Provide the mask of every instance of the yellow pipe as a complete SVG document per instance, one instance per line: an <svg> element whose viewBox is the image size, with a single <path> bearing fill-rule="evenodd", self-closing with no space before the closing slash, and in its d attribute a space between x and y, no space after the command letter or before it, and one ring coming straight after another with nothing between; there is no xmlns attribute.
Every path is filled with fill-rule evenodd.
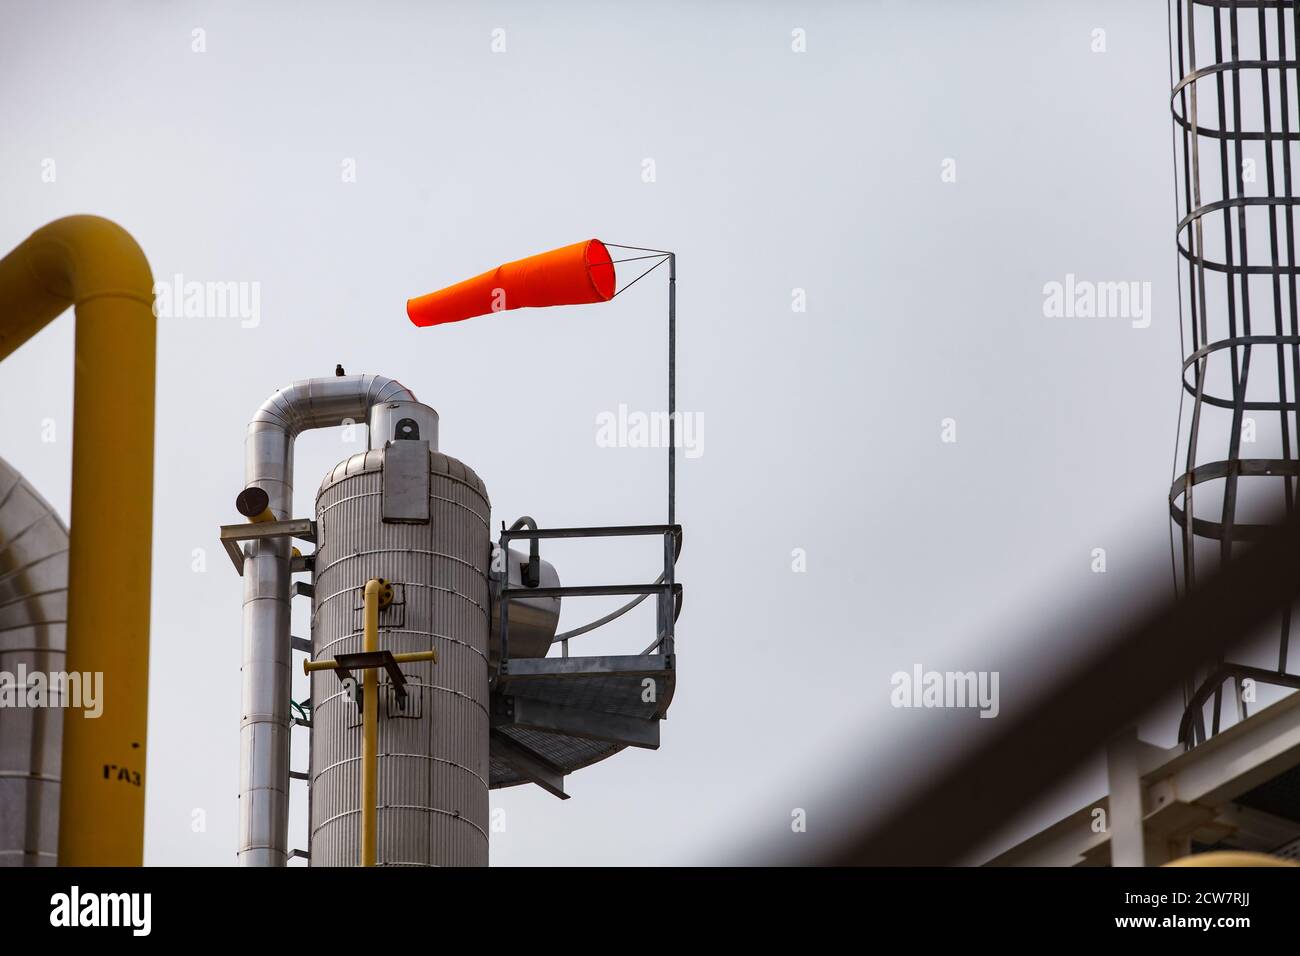
<svg viewBox="0 0 1300 956"><path fill-rule="evenodd" d="M251 523L266 523L276 521L275 516L269 506L269 497L265 490L258 487L250 487L243 490L236 498L236 509Z"/></svg>
<svg viewBox="0 0 1300 956"><path fill-rule="evenodd" d="M437 663L437 654L435 650L426 651L397 653L392 655L395 662L399 664L431 661ZM334 670L338 668L338 662L334 659L323 659L315 661L304 660L304 672L308 674L318 671L329 670Z"/></svg>
<svg viewBox="0 0 1300 956"><path fill-rule="evenodd" d="M1265 854L1245 851L1216 851L1186 856L1163 865L1167 867L1293 867L1298 866L1295 862Z"/></svg>
<svg viewBox="0 0 1300 956"><path fill-rule="evenodd" d="M378 691L378 677L376 668L366 668L363 680L363 730L361 804L362 831L361 836L361 866L374 867L377 861L377 847L378 727L377 705ZM378 617L381 594L386 586L379 578L367 580L364 591L364 627L363 650L369 652L378 651Z"/></svg>
<svg viewBox="0 0 1300 956"><path fill-rule="evenodd" d="M152 275L144 254L131 236L117 224L95 216L71 216L43 226L0 261L0 359L6 357L67 308L75 305L75 377L73 423L71 527L66 667L68 671L103 674L104 715L99 719L86 719L71 709L64 716L58 862L64 866L141 865L143 854L150 605L156 333Z"/></svg>

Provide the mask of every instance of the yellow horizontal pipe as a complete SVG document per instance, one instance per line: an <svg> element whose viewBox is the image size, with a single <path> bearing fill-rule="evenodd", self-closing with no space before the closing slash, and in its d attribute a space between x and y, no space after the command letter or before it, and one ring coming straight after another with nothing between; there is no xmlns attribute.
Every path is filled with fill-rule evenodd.
<svg viewBox="0 0 1300 956"><path fill-rule="evenodd" d="M393 654L393 660L399 664L429 661L437 662L437 654L435 649L430 651L408 652ZM304 672L309 674L316 671L331 670L337 670L339 665L335 659L322 659L316 661L304 660Z"/></svg>
<svg viewBox="0 0 1300 956"><path fill-rule="evenodd" d="M236 510L247 518L250 523L263 523L272 522L277 519L269 506L269 497L266 491L259 487L254 486L245 488L236 498Z"/></svg>
<svg viewBox="0 0 1300 956"><path fill-rule="evenodd" d="M1183 857L1163 865L1167 867L1294 867L1299 866L1296 862L1261 853L1242 851L1215 851Z"/></svg>
<svg viewBox="0 0 1300 956"><path fill-rule="evenodd" d="M67 308L75 305L75 376L73 422L71 524L66 668L71 671L103 674L105 709L101 719L86 719L73 710L64 716L58 862L64 866L140 865L143 858L153 484L156 324L153 312L153 277L144 254L131 236L114 222L94 216L71 216L44 226L0 260L0 359L6 357Z"/></svg>

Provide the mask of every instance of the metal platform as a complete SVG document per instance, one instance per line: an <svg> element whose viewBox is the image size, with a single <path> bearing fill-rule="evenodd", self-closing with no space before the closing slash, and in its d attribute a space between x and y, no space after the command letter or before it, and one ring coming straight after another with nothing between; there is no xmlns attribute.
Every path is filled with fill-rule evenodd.
<svg viewBox="0 0 1300 956"><path fill-rule="evenodd" d="M506 672L499 675L492 699L491 788L499 788L534 782L563 798L562 776L604 759L629 746L657 749L659 745L659 721L665 717L675 689L675 672L671 655L652 654L631 656L550 658L510 661Z"/></svg>
<svg viewBox="0 0 1300 956"><path fill-rule="evenodd" d="M1122 799L1111 782L1112 792L991 859L989 866L1104 866L1112 864L1112 838L1122 818L1132 816L1138 824L1145 865L1157 865L1187 854L1212 849L1246 850L1293 858L1300 856L1300 723L1300 693L1292 694L1188 750L1180 746L1165 750L1139 741L1135 751L1135 799ZM1095 821L1109 817L1107 829L1098 830Z"/></svg>
<svg viewBox="0 0 1300 956"><path fill-rule="evenodd" d="M542 588L499 583L501 662L491 690L490 788L535 783L564 800L564 776L614 755L628 746L657 750L660 740L659 722L665 717L675 690L674 624L681 607L681 585L674 581L673 569L680 550L681 526L657 525L608 528L503 530L500 547L505 551L513 538L529 538L534 555L537 539L651 535L664 537L664 572L657 581L644 585ZM542 595L559 597L606 594L657 595L657 640L640 655L570 657L567 641L561 642L563 657L517 658L509 657L508 606L512 599Z"/></svg>

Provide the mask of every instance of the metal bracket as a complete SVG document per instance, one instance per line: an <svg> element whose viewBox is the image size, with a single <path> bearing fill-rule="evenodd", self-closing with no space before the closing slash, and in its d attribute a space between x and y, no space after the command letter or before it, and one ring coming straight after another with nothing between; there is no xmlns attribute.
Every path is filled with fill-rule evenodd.
<svg viewBox="0 0 1300 956"><path fill-rule="evenodd" d="M491 749L494 757L503 761L527 781L531 781L563 801L570 798L564 791L564 780L566 771L534 751L496 729L492 729L490 733Z"/></svg>
<svg viewBox="0 0 1300 956"><path fill-rule="evenodd" d="M359 711L363 705L362 683L354 678L351 672L382 667L389 676L391 687L400 707L406 708L408 694L405 679L399 664L431 661L437 664L438 656L435 650L395 654L388 650L337 654L335 658L317 661L304 661L304 671L309 674L318 670L333 670L341 682L352 680L355 688L355 702Z"/></svg>
<svg viewBox="0 0 1300 956"><path fill-rule="evenodd" d="M399 583L384 581L386 587L380 598L379 610L381 627L400 628L405 626L405 612L406 606L404 586ZM364 585L355 589L355 597L353 607L355 628L360 631L364 626Z"/></svg>
<svg viewBox="0 0 1300 956"><path fill-rule="evenodd" d="M315 543L316 539L316 523L310 519L291 519L282 521L246 523L220 526L219 539L240 576L243 575L244 556L240 542L288 537Z"/></svg>
<svg viewBox="0 0 1300 956"><path fill-rule="evenodd" d="M382 650L378 651L345 653L335 655L336 666L334 669L340 680L345 681L352 678L352 671L382 667L387 673L400 705L405 706L407 694L405 677L391 651ZM363 696L360 682L357 682L356 703L360 710Z"/></svg>

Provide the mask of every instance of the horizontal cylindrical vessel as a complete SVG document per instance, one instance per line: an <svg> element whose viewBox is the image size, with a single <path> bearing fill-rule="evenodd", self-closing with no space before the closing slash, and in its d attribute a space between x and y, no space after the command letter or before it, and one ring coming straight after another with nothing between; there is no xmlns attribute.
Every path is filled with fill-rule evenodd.
<svg viewBox="0 0 1300 956"><path fill-rule="evenodd" d="M517 592L511 599L508 616L509 634L509 652L511 658L539 658L547 656L556 633L561 611L561 599L557 597L528 598L523 588L524 568L529 559L528 553L509 547L506 566L509 576L509 586ZM493 672L499 668L501 652L500 625L500 600L494 595L491 610L491 628L489 637L490 661ZM539 557L537 587L555 588L560 586L560 580L553 563Z"/></svg>

